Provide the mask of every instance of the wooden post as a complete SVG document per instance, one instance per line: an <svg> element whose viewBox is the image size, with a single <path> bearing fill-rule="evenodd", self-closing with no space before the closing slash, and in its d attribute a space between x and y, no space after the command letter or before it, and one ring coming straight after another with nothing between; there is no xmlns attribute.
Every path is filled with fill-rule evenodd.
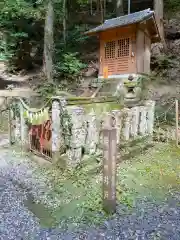
<svg viewBox="0 0 180 240"><path fill-rule="evenodd" d="M103 145L104 143L103 150L103 199L103 207L106 212L113 213L116 211L116 169L117 149L116 150L117 142L116 131L115 127L110 129L104 129L103 132Z"/></svg>
<svg viewBox="0 0 180 240"><path fill-rule="evenodd" d="M178 124L179 120L178 122L179 118L178 120L179 116L178 105L178 101L176 98L175 102L175 106L176 116L176 145L178 148L178 144L179 140L178 142L178 137L179 123Z"/></svg>
<svg viewBox="0 0 180 240"><path fill-rule="evenodd" d="M121 133L122 129L122 118L123 120L122 112L119 110L113 110L112 113L114 117L115 121L117 136L117 144L121 143L120 142Z"/></svg>

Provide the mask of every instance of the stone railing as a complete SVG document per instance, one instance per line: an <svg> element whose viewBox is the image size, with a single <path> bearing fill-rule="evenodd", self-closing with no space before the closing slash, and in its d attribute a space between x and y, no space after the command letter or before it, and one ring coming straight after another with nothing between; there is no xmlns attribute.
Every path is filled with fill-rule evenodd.
<svg viewBox="0 0 180 240"><path fill-rule="evenodd" d="M83 107L76 107L78 106L68 107L67 105L67 110L69 114L71 120L72 128L69 144L68 155L69 163L77 163L81 160L82 156L82 149L89 154L95 154L101 145L101 130L104 129L113 127L116 128L117 136L117 144L125 143L125 142L133 140L137 138L148 136L152 136L153 132L154 118L154 112L155 102L151 101L147 101L143 106L139 106L131 108L124 108L121 110L113 110L110 112L105 112L98 116L93 110L89 113L85 114Z"/></svg>
<svg viewBox="0 0 180 240"><path fill-rule="evenodd" d="M51 140L50 144L51 156L52 161L58 161L65 157L67 166L75 166L82 161L83 155L84 153L89 154L95 154L100 148L102 139L101 130L112 127L116 128L117 136L117 145L137 138L138 137L151 136L153 133L155 101L148 101L143 104L145 105L128 108L117 109L107 112L105 111L97 114L93 108L86 112L83 105L79 105L69 104L65 99L54 97L50 103L51 113ZM24 115L25 107L21 99L15 103L19 106L14 111L14 108L10 108L9 116L10 126L10 142L20 143L23 148L27 150L29 142L29 134L27 124L27 120Z"/></svg>

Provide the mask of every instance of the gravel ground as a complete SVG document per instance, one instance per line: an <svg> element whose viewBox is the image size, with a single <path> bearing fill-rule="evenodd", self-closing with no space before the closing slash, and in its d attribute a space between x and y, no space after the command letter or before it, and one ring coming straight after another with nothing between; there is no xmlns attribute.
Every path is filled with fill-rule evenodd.
<svg viewBox="0 0 180 240"><path fill-rule="evenodd" d="M173 199L172 197L160 204L153 202L149 202L145 199L137 201L136 207L131 214L125 214L122 210L122 206L119 205L116 216L112 219L104 223L102 227L98 229L85 229L87 230L78 229L72 232L59 229L46 229L41 227L38 220L24 205L24 201L27 197L27 191L22 189L18 184L24 183L30 190L34 196L41 196L43 201L49 201L46 193L46 181L42 178L41 182L37 181L34 177L32 179L32 168L35 167L30 161L14 154L5 148L0 151L0 240L4 240L9 239L16 240L41 240L50 239L54 240L59 239L63 240L80 239L96 240L107 239L117 240L124 239L134 240L149 239L169 239L176 240L180 239L180 194L175 192L173 194ZM56 200L55 200L50 203L55 204Z"/></svg>

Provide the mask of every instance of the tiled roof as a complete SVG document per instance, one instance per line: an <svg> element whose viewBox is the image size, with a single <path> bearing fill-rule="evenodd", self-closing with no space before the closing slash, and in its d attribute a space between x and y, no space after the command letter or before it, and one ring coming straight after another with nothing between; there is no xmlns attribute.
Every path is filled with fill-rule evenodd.
<svg viewBox="0 0 180 240"><path fill-rule="evenodd" d="M86 33L86 34L90 33L94 33L104 31L108 29L124 26L137 23L150 18L154 15L154 11L149 10L151 9L147 9L142 11L141 11L119 17L107 20L101 25L87 32Z"/></svg>

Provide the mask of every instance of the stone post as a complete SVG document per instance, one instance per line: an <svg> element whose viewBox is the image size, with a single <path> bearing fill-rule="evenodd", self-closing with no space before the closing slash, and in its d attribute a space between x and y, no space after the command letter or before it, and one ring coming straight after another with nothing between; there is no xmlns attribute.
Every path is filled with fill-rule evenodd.
<svg viewBox="0 0 180 240"><path fill-rule="evenodd" d="M20 114L20 130L21 144L22 150L25 150L25 152L28 148L28 133L27 126L25 122L24 115L24 109L22 104L19 100L19 105L18 103Z"/></svg>
<svg viewBox="0 0 180 240"><path fill-rule="evenodd" d="M72 106L74 107L68 107L67 110L69 114L71 121L71 134L70 139L69 148L67 152L68 158L68 164L70 167L74 167L79 163L81 162L82 156L82 149L85 145L86 131L85 121L84 114L84 109L80 107L76 106Z"/></svg>
<svg viewBox="0 0 180 240"><path fill-rule="evenodd" d="M115 126L115 121L114 120L116 119L112 119L115 117L110 113L106 113L104 117L103 118L102 129L107 129L111 128Z"/></svg>
<svg viewBox="0 0 180 240"><path fill-rule="evenodd" d="M92 112L88 114L87 119L87 134L86 141L85 146L86 144L85 151L86 149L89 154L95 154L99 140L99 130L97 124L97 119L96 115L94 111L92 111Z"/></svg>
<svg viewBox="0 0 180 240"><path fill-rule="evenodd" d="M124 119L123 119L124 121L123 126L124 124L123 133L123 139L126 141L128 141L130 137L130 128L131 116L131 112L130 110L125 108L124 110L123 108Z"/></svg>
<svg viewBox="0 0 180 240"><path fill-rule="evenodd" d="M21 145L21 124L20 113L19 102L15 102L13 110L14 120L14 132L15 140L15 144Z"/></svg>
<svg viewBox="0 0 180 240"><path fill-rule="evenodd" d="M135 137L133 138L137 137L138 133L139 119L139 107L137 106L138 107L134 107L130 110L132 111L132 115L131 130L131 136Z"/></svg>
<svg viewBox="0 0 180 240"><path fill-rule="evenodd" d="M15 119L14 112L12 108L12 106L13 105L9 104L8 115L8 130L9 144L11 145L15 143Z"/></svg>
<svg viewBox="0 0 180 240"><path fill-rule="evenodd" d="M139 131L142 136L145 136L147 133L147 110L146 106L141 106L140 109L140 122Z"/></svg>
<svg viewBox="0 0 180 240"><path fill-rule="evenodd" d="M52 158L53 162L57 162L58 161L61 154L61 149L63 148L64 144L63 138L62 135L61 118L60 120L61 114L61 110L60 103L59 99L53 98L52 107Z"/></svg>
<svg viewBox="0 0 180 240"><path fill-rule="evenodd" d="M154 134L153 133L154 121L155 105L155 101L147 101L146 105L147 107L147 133L150 135Z"/></svg>

